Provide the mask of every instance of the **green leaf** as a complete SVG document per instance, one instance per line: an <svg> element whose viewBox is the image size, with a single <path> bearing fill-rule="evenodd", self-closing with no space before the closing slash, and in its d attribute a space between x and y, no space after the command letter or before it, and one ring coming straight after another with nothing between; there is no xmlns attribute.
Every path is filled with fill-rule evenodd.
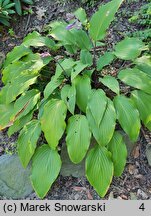
<svg viewBox="0 0 151 216"><path fill-rule="evenodd" d="M25 74L29 72L30 70L30 74L37 74L39 70L47 64L41 59L39 54L29 54L28 56L24 57L23 61L16 61L11 64L8 65L2 72L3 75L2 80L5 85L6 85L7 82L11 82L14 79L22 74Z"/></svg>
<svg viewBox="0 0 151 216"><path fill-rule="evenodd" d="M55 42L51 39L50 38L41 36L38 32L35 31L31 33L26 36L23 41L23 45L27 46L28 47L32 46L37 47L46 46L51 49L55 47Z"/></svg>
<svg viewBox="0 0 151 216"><path fill-rule="evenodd" d="M33 4L33 1L31 0L21 0L25 3L31 5Z"/></svg>
<svg viewBox="0 0 151 216"><path fill-rule="evenodd" d="M150 130L151 130L151 95L149 95L142 91L136 90L132 92L132 97L131 97L133 101L134 101L137 108L139 112L141 120L142 120L146 127Z"/></svg>
<svg viewBox="0 0 151 216"><path fill-rule="evenodd" d="M121 41L117 44L116 43L115 50L114 54L119 58L125 60L133 60L138 57L141 53L144 47L144 44L140 39L136 38L125 38L125 39Z"/></svg>
<svg viewBox="0 0 151 216"><path fill-rule="evenodd" d="M7 54L7 57L4 63L4 67L7 67L9 64L14 62L18 60L24 56L28 55L28 54L33 52L27 47L23 45L19 46L16 46L12 51Z"/></svg>
<svg viewBox="0 0 151 216"><path fill-rule="evenodd" d="M138 89L140 89L147 93L151 94L151 77L148 76L148 75L136 68L128 68L126 69L125 69L121 71L120 72L118 76L118 77L120 80L128 85L129 85Z"/></svg>
<svg viewBox="0 0 151 216"><path fill-rule="evenodd" d="M20 133L19 138L18 136L17 146L19 157L24 168L26 168L30 161L34 153L36 148L36 144L38 140L41 133L41 131L40 122L37 120L32 120L24 126Z"/></svg>
<svg viewBox="0 0 151 216"><path fill-rule="evenodd" d="M9 27L10 25L9 21L9 17L6 18L0 17L0 23L1 23L6 26Z"/></svg>
<svg viewBox="0 0 151 216"><path fill-rule="evenodd" d="M22 15L22 9L20 0L14 0L16 12L20 15Z"/></svg>
<svg viewBox="0 0 151 216"><path fill-rule="evenodd" d="M4 104L0 104L0 130L2 130L11 125L12 123L11 121L10 123L10 118L12 114L13 110L13 104L7 104L9 105Z"/></svg>
<svg viewBox="0 0 151 216"><path fill-rule="evenodd" d="M61 42L64 45L74 45L76 44L76 40L74 34L70 31L66 29L67 25L67 23L59 22L56 23L56 21L53 25L53 22L51 25L52 29L50 35L51 36L56 40ZM61 35L60 33L61 31Z"/></svg>
<svg viewBox="0 0 151 216"><path fill-rule="evenodd" d="M91 38L95 41L104 39L106 32L106 31L113 20L115 15L115 14L123 1L124 0L113 0L108 3L102 6L100 6L99 10L93 15L90 21L90 28L89 30Z"/></svg>
<svg viewBox="0 0 151 216"><path fill-rule="evenodd" d="M86 32L82 30L73 29L69 31L73 32L74 35L76 39L77 47L79 47L81 49L86 50L90 50L92 47L92 43Z"/></svg>
<svg viewBox="0 0 151 216"><path fill-rule="evenodd" d="M76 98L76 91L75 86L71 86L66 84L61 90L61 98L65 103L67 106L69 111L74 115L75 106Z"/></svg>
<svg viewBox="0 0 151 216"><path fill-rule="evenodd" d="M71 73L71 80L72 82L74 78L88 66L87 64L83 64L82 62L78 61L76 61L76 64L73 69Z"/></svg>
<svg viewBox="0 0 151 216"><path fill-rule="evenodd" d="M83 115L75 115L71 117L70 117L68 121L67 131L66 142L68 153L70 158L72 162L76 164L81 162L85 156L89 147L90 143L91 134L89 129L88 122L85 116Z"/></svg>
<svg viewBox="0 0 151 216"><path fill-rule="evenodd" d="M28 89L30 85L34 84L37 80L37 75L29 74L21 74L21 75L17 77L13 80L12 79L12 83L9 83L5 86L4 86L0 92L0 104L2 100L4 102L7 104L10 103L15 100L17 96L18 96Z"/></svg>
<svg viewBox="0 0 151 216"><path fill-rule="evenodd" d="M75 17L84 25L86 25L87 21L87 16L85 10L82 8L78 8L74 13Z"/></svg>
<svg viewBox="0 0 151 216"><path fill-rule="evenodd" d="M34 110L33 110L25 116L21 117L23 118L17 119L16 119L11 127L9 127L8 131L8 135L9 137L16 132L23 128L24 125L26 124L32 119Z"/></svg>
<svg viewBox="0 0 151 216"><path fill-rule="evenodd" d="M137 66L137 68L145 73L150 76L151 76L151 56L147 55L143 56L139 58L137 58L134 62Z"/></svg>
<svg viewBox="0 0 151 216"><path fill-rule="evenodd" d="M88 153L86 160L86 176L91 185L92 185L99 195L99 196L104 197L109 187L113 177L113 168L114 170L113 164L111 158L111 154L105 147L101 147L97 145Z"/></svg>
<svg viewBox="0 0 151 216"><path fill-rule="evenodd" d="M99 127L100 124L106 109L107 103L107 98L103 90L99 89L97 90L95 90L91 95L87 105L87 109L89 110L92 115L92 116L94 119L94 121L97 127Z"/></svg>
<svg viewBox="0 0 151 216"><path fill-rule="evenodd" d="M125 143L124 143L122 135L118 132L116 131L113 136L112 139L108 145L108 149L112 154L112 159L114 166L114 175L117 176L121 176L121 174L122 174L126 163L127 153L127 149Z"/></svg>
<svg viewBox="0 0 151 216"><path fill-rule="evenodd" d="M66 127L65 119L66 117L67 108L64 102L64 101L56 99L51 99L44 107L44 112L41 118L41 127L47 141L49 145L52 149L55 149L57 146L59 142L59 141L63 134Z"/></svg>
<svg viewBox="0 0 151 216"><path fill-rule="evenodd" d="M24 93L18 98L14 104L14 109L12 117L11 115L11 120L18 118L18 119L28 114L35 106L40 98L40 92L38 90L34 89L33 89L31 90L30 90Z"/></svg>
<svg viewBox="0 0 151 216"><path fill-rule="evenodd" d="M102 68L108 65L113 61L115 57L113 53L111 52L105 52L104 55L101 56L98 60L97 65L97 69L98 71L102 70Z"/></svg>
<svg viewBox="0 0 151 216"><path fill-rule="evenodd" d="M80 61L84 64L91 66L93 64L93 60L92 56L90 52L86 50L81 50L80 55Z"/></svg>
<svg viewBox="0 0 151 216"><path fill-rule="evenodd" d="M100 81L106 86L110 89L117 94L119 94L120 91L119 84L116 78L113 77L109 75L108 75L104 76L104 77L99 79L99 81Z"/></svg>
<svg viewBox="0 0 151 216"><path fill-rule="evenodd" d="M57 64L55 76L57 78L59 78L62 73L66 73L64 74L70 77L71 75L72 68L76 65L76 63L72 58L68 58L66 59L65 59L61 62L60 60L59 64Z"/></svg>
<svg viewBox="0 0 151 216"><path fill-rule="evenodd" d="M9 5L10 0L3 0L2 7L6 8L5 7L8 3Z"/></svg>
<svg viewBox="0 0 151 216"><path fill-rule="evenodd" d="M81 76L79 75L72 81L74 82L72 82L76 89L76 102L80 110L83 110L81 111L86 112L87 102L88 104L88 99L91 93L91 82L90 78L86 75Z"/></svg>
<svg viewBox="0 0 151 216"><path fill-rule="evenodd" d="M135 142L137 139L139 135L140 127L141 126L140 123L139 113L130 99L122 95L118 96L117 95L114 99L114 105L116 109L117 113L117 118L121 126L126 133L127 133L131 140Z"/></svg>
<svg viewBox="0 0 151 216"><path fill-rule="evenodd" d="M32 169L31 179L33 187L37 194L40 198L44 198L44 197L50 188L53 183L56 179L60 171L61 167L61 160L59 155L58 152L52 149L47 145L42 145L42 146L38 148L33 158Z"/></svg>
<svg viewBox="0 0 151 216"><path fill-rule="evenodd" d="M113 135L115 129L116 121L116 114L113 103L109 98L106 106L105 111L102 118L100 124L99 122L99 126L96 122L91 111L90 110L88 105L87 112L87 116L90 128L92 132L94 137L100 146L104 146L108 144L110 141Z"/></svg>
<svg viewBox="0 0 151 216"><path fill-rule="evenodd" d="M61 77L56 78L55 74L54 76L52 76L51 80L46 86L44 90L44 96L46 100L53 92L53 91L61 85L64 79L64 76L59 76Z"/></svg>

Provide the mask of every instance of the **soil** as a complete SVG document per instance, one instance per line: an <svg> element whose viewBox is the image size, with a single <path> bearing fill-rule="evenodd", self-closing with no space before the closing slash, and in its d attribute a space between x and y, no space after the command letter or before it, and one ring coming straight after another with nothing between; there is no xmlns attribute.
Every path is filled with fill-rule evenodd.
<svg viewBox="0 0 151 216"><path fill-rule="evenodd" d="M146 129L142 127L140 137L133 151L128 158L125 170L121 177L112 179L113 181L107 194L103 199L151 199L151 168L147 161L145 153L146 146L151 140L151 133ZM0 52L6 55L13 47L20 44L25 36L31 31L35 30L43 33L45 27L53 20L66 18L66 14L78 8L82 1L61 1L45 0L41 1L36 0L34 5L32 7L33 13L20 17L14 17L11 23L11 27L14 32L14 36L12 36L8 33L8 29L0 27ZM58 176L59 177L46 197L46 199L63 200L68 199L72 200L75 199L79 200L86 199L92 199L97 200L101 199L87 181L85 177L79 178ZM133 12L139 9L144 4L148 1L141 0L133 1L127 0L122 6L117 15L115 20L112 24L106 39L108 49L112 48L116 42L123 38L126 32L132 32L139 29L138 25L128 23L128 19ZM13 153L16 149L14 145L17 135L10 138L8 138L6 131L0 132L0 156L5 153ZM90 16L98 7L101 3L108 2L108 0L103 1L99 0L94 2L94 4L83 4L80 6L84 7ZM38 199L35 193L25 198L27 199ZM0 80L0 87L2 87L2 83Z"/></svg>

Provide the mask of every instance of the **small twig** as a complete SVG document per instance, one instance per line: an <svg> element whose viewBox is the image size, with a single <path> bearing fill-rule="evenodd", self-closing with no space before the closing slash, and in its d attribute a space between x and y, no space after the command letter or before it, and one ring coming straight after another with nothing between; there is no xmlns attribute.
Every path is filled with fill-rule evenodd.
<svg viewBox="0 0 151 216"><path fill-rule="evenodd" d="M25 33L27 31L30 20L31 16L31 14L28 15L27 23L25 27Z"/></svg>

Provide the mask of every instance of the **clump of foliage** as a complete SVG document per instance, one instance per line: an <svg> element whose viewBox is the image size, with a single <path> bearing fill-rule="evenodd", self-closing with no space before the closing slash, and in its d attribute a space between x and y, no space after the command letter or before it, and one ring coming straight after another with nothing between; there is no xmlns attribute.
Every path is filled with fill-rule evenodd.
<svg viewBox="0 0 151 216"><path fill-rule="evenodd" d="M141 7L140 10L135 12L134 15L128 20L132 23L135 23L140 26L141 30L133 32L132 34L131 32L131 35L137 37L141 38L141 39L146 41L150 41L151 37L151 4L150 2L146 4Z"/></svg>
<svg viewBox="0 0 151 216"><path fill-rule="evenodd" d="M13 11L15 3L13 3L9 0L0 0L0 23L4 25L9 26L9 23L10 15L15 13L14 9Z"/></svg>
<svg viewBox="0 0 151 216"><path fill-rule="evenodd" d="M9 15L15 14L15 10L19 15L22 15L22 6L23 4L27 4L29 5L33 4L33 1L31 0L0 0L0 23L1 23L6 26L10 26L9 21L11 18L11 16Z"/></svg>
<svg viewBox="0 0 151 216"><path fill-rule="evenodd" d="M124 169L126 163L127 151L122 134L119 130L119 125L134 143L138 138L141 125L141 121L151 131L151 63L150 56L143 55L143 51L149 48L142 41L136 38L126 38L115 45L113 51L107 51L102 55L97 51L105 37L107 30L123 0L113 0L108 3L100 7L99 10L88 19L84 9L80 8L76 11L69 22L54 22L50 24L51 28L49 36L45 37L36 32L31 33L24 39L22 44L16 47L9 53L3 65L2 74L2 79L4 86L0 92L0 129L2 130L9 127L8 134L10 137L15 132L20 131L17 143L18 153L22 164L25 169L31 160L32 162L32 168L31 181L34 189L40 198L44 197L59 174L61 167L61 158L59 152L62 145L66 145L69 156L73 163L78 164L85 158L85 170L87 179L101 197L105 196L112 180L113 176L120 176ZM130 62L132 67L120 68L117 77L109 75L103 75L102 70L105 67L117 59ZM130 86L129 91L123 92L120 83ZM38 140L41 134L45 137L44 142L37 145ZM45 47L44 52L38 52L38 47ZM61 142L65 138L65 143Z"/></svg>
<svg viewBox="0 0 151 216"><path fill-rule="evenodd" d="M24 4L28 5L32 5L33 4L33 0L13 0L15 4L15 8L17 13L20 15L22 15L22 5Z"/></svg>

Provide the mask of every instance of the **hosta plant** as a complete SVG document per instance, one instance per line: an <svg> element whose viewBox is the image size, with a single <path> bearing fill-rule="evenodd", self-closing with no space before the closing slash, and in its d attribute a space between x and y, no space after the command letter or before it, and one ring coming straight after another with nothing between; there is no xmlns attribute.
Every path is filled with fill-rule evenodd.
<svg viewBox="0 0 151 216"><path fill-rule="evenodd" d="M0 24L2 24L6 26L9 26L9 23L10 15L15 13L14 9L13 11L15 3L12 3L11 0L0 0Z"/></svg>
<svg viewBox="0 0 151 216"><path fill-rule="evenodd" d="M49 36L42 36L36 32L32 32L24 39L22 44L14 48L7 56L2 68L2 79L4 86L0 92L0 129L2 130L9 127L8 132L9 137L19 130L19 135L17 143L18 154L25 169L31 160L32 168L31 181L34 189L40 198L44 197L59 174L61 167L61 161L60 152L63 145L66 145L70 159L73 163L77 164L85 159L85 171L87 179L101 197L105 196L113 177L122 175L126 162L127 152L123 137L122 128L129 137L134 143L138 138L141 125L141 121L150 131L151 127L151 65L150 56L145 55L144 52L148 47L143 42L136 38L126 38L116 44L112 50L100 54L100 48L106 50L103 41L105 38L107 30L123 0L114 0L100 7L98 11L88 20L84 9L80 8L71 16L69 23L65 22L54 22L50 24ZM116 75L112 76L109 69L107 75L103 72L107 65L112 64L117 61L122 62Z"/></svg>

